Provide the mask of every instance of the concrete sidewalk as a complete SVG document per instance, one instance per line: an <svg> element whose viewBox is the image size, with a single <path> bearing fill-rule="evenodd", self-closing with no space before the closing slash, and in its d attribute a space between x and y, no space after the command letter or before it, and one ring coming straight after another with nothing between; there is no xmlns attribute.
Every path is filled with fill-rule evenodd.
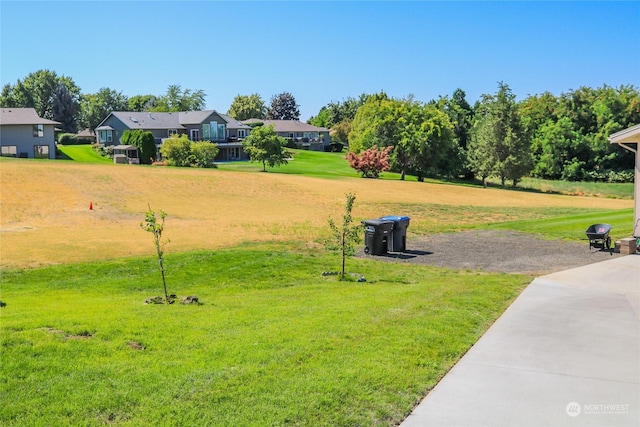
<svg viewBox="0 0 640 427"><path fill-rule="evenodd" d="M536 278L481 338L424 399L400 426L404 427L445 426L640 426L640 255L630 255Z"/></svg>

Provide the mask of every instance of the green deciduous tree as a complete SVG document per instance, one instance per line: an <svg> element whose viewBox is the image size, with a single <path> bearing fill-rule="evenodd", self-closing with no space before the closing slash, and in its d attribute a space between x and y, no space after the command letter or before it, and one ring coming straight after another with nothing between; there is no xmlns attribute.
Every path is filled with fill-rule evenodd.
<svg viewBox="0 0 640 427"><path fill-rule="evenodd" d="M341 265L340 280L344 280L345 272L346 257L355 254L355 246L360 240L362 228L360 224L353 225L352 211L356 198L355 194L348 192L345 196L346 202L344 212L342 216L342 222L339 227L331 217L329 220L329 224L332 234L332 239L327 244L327 248L340 250L341 254Z"/></svg>
<svg viewBox="0 0 640 427"><path fill-rule="evenodd" d="M401 173L402 180L409 171L415 173L421 181L428 174L453 174L452 168L460 169L460 154L452 133L452 127L447 116L432 105L426 105L409 98L400 100L381 98L371 98L359 108L351 125L349 136L349 150L357 153L375 146L380 147L395 146L391 158L391 169Z"/></svg>
<svg viewBox="0 0 640 427"><path fill-rule="evenodd" d="M259 94L255 93L250 95L237 95L234 99L227 113L230 116L240 121L253 118L264 119L266 115L266 106Z"/></svg>
<svg viewBox="0 0 640 427"><path fill-rule="evenodd" d="M182 89L180 85L169 85L165 94L157 97L153 106L149 108L149 111L162 112L168 112L191 111L203 110L205 107L205 101L206 95L204 91L200 90Z"/></svg>
<svg viewBox="0 0 640 427"><path fill-rule="evenodd" d="M56 72L51 70L43 69L29 74L22 80L18 80L15 85L6 84L3 88L0 98L0 106L5 107L28 108L34 108L40 117L49 119L53 119L53 106L57 91L61 84L65 86L66 92L70 97L73 102L77 102L80 95L80 89L69 76L58 76Z"/></svg>
<svg viewBox="0 0 640 427"><path fill-rule="evenodd" d="M128 104L128 98L123 94L107 87L103 87L96 94L83 94L80 98L80 113L78 122L81 128L95 129L112 111L126 111Z"/></svg>
<svg viewBox="0 0 640 427"><path fill-rule="evenodd" d="M266 166L273 167L288 163L287 159L291 157L292 153L286 150L286 140L276 134L273 125L261 126L254 128L248 137L242 141L245 152L250 156L251 161L261 162L263 165L263 171L266 171Z"/></svg>
<svg viewBox="0 0 640 427"><path fill-rule="evenodd" d="M155 106L157 101L157 97L153 95L136 95L129 98L127 103L128 107L127 110L129 111L140 112L149 111Z"/></svg>
<svg viewBox="0 0 640 427"><path fill-rule="evenodd" d="M330 133L331 139L333 141L342 142L340 143L347 144L348 142L348 136L350 132L351 128L351 121L345 120L341 122L332 126Z"/></svg>
<svg viewBox="0 0 640 427"><path fill-rule="evenodd" d="M300 114L299 107L293 95L288 92L284 92L273 96L271 99L270 104L267 110L265 118L271 120L299 120Z"/></svg>

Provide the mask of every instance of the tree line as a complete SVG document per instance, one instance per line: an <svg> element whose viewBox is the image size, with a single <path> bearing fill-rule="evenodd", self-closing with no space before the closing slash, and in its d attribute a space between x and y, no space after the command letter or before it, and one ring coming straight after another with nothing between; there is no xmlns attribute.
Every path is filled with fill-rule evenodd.
<svg viewBox="0 0 640 427"><path fill-rule="evenodd" d="M525 176L551 179L619 182L633 180L633 154L608 143L608 135L640 123L640 93L636 87L627 84L616 88L605 85L596 89L584 87L556 96L548 92L528 97L518 102L507 84L500 81L496 93L484 95L471 107L462 89L456 89L453 94L423 103L411 97L396 100L383 92L326 104L309 123L331 128L331 138L348 143L350 152L359 153L372 148L394 147L390 152L390 169L404 176L409 173L423 180L425 176L480 178L483 182L490 177L497 177L504 186L507 181L515 186Z"/></svg>
<svg viewBox="0 0 640 427"><path fill-rule="evenodd" d="M599 88L581 87L556 96L548 92L518 101L507 84L500 82L496 93L484 95L471 106L463 89L456 89L452 95L425 102L419 101L410 96L402 99L389 97L384 91L329 103L307 121L312 125L330 128L332 141L346 143L355 154L373 147L390 147L390 168L404 175L416 175L420 181L426 176L499 178L503 184L509 180L514 186L525 175L550 179L577 180L632 181L633 155L608 143L608 135L640 122L640 92L632 84L615 87L605 85ZM170 85L165 94L128 96L105 86L95 93L83 94L71 77L58 75L52 70L39 70L12 84L5 84L0 95L0 107L33 107L40 116L61 122L62 131L74 133L84 128L93 129L112 111L187 111L204 109L206 95L203 90L184 89L179 85ZM239 121L252 118L267 119L300 120L299 104L291 93L283 92L272 97L268 106L259 94L237 95L226 113Z"/></svg>
<svg viewBox="0 0 640 427"><path fill-rule="evenodd" d="M170 112L204 110L206 106L204 90L183 89L180 85L173 84L168 86L166 93L159 95L146 94L128 97L121 92L105 86L95 93L82 93L80 88L71 77L58 75L55 71L44 69L31 73L14 84L5 84L0 95L0 106L7 108L34 108L40 117L60 122L62 131L66 133L75 133L83 129L94 130L104 118L113 111L156 112ZM272 97L268 107L258 94L236 96L227 114L238 120L245 120L250 118L298 120L300 116L299 106L292 94L288 92L283 92Z"/></svg>

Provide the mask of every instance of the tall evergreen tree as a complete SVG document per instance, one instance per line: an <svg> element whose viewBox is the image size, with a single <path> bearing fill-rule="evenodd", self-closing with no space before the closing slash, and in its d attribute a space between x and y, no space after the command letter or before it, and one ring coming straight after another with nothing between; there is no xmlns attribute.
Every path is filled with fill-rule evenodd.
<svg viewBox="0 0 640 427"><path fill-rule="evenodd" d="M511 180L514 187L532 168L529 139L523 127L515 97L507 84L500 82L498 92L494 95L485 95L482 102L476 124L475 132L472 138L470 159L472 169L483 178L493 175L499 177L503 187L506 180Z"/></svg>
<svg viewBox="0 0 640 427"><path fill-rule="evenodd" d="M67 88L66 85L61 83L56 90L53 98L52 109L52 114L53 120L60 122L61 126L63 132L73 133L77 133L77 114L78 106L77 102Z"/></svg>

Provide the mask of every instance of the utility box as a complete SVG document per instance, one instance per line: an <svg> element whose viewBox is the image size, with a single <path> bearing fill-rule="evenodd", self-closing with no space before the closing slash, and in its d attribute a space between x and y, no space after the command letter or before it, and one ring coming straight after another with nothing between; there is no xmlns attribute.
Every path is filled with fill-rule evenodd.
<svg viewBox="0 0 640 427"><path fill-rule="evenodd" d="M368 255L383 255L387 253L390 235L393 229L393 221L378 219L363 220L362 223L365 228L365 245L364 252Z"/></svg>
<svg viewBox="0 0 640 427"><path fill-rule="evenodd" d="M389 221L393 221L393 229L390 237L388 240L388 251L393 252L404 252L406 249L406 232L410 222L410 218L406 216L385 216L380 218L382 220Z"/></svg>

